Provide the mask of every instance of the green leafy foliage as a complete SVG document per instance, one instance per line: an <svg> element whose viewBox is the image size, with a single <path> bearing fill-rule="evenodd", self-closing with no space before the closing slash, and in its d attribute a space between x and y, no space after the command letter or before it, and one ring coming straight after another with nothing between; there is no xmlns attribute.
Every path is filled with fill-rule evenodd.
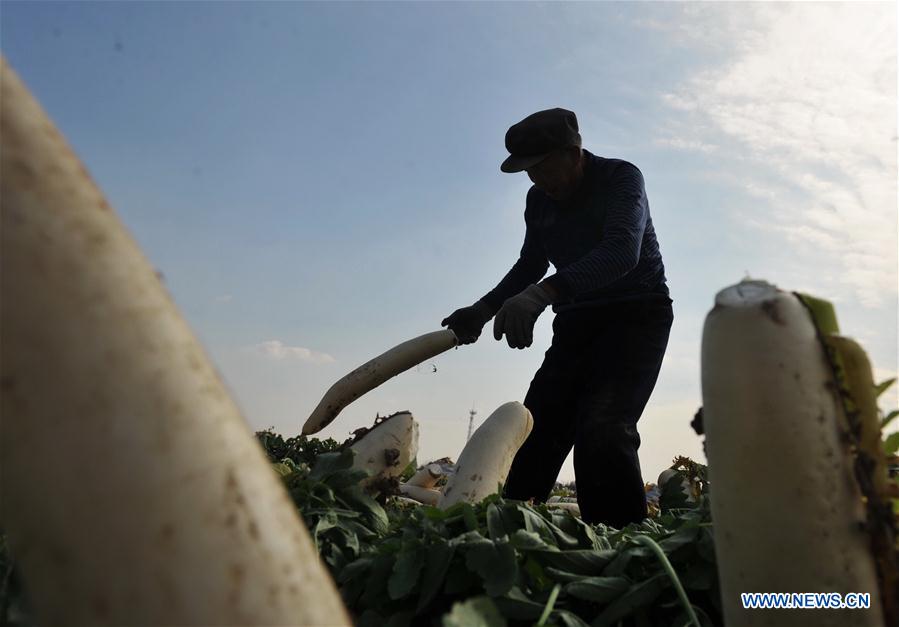
<svg viewBox="0 0 899 627"><path fill-rule="evenodd" d="M30 602L27 596L10 550L7 536L0 530L0 627L32 627L36 624L34 620Z"/></svg>
<svg viewBox="0 0 899 627"><path fill-rule="evenodd" d="M279 462L284 481L342 595L357 625L551 625L686 624L686 611L673 582L657 555L638 539L643 536L653 539L665 554L703 625L721 624L721 615L705 468L686 459L677 468L700 491L698 505L681 500L666 502L663 515L619 530L601 525L589 525L570 513L492 496L476 505L460 503L444 511L428 506L398 507L391 500L385 508L357 486L364 473L352 470L352 451L319 454L310 465Z"/></svg>
<svg viewBox="0 0 899 627"><path fill-rule="evenodd" d="M568 512L501 498L497 493L476 505L460 503L446 510L425 506L404 507L390 499L385 507L359 487L365 471L352 469L353 453L348 447L340 450L336 442L302 438L287 439L269 431L256 434L297 507L357 626L483 626L552 625L582 627L586 625L688 625L684 602L663 563L639 538L651 538L663 551L703 627L722 624L708 496L703 490L698 503L668 503L660 516L620 529L588 524ZM4 545L0 545L0 567L11 562ZM18 590L11 607L22 607Z"/></svg>
<svg viewBox="0 0 899 627"><path fill-rule="evenodd" d="M363 491L359 482L367 476L365 471L353 468L353 452L349 448L339 452L321 453L314 461L314 466L310 469L308 465L296 466L295 470L281 477L290 496L300 511L315 545L325 562L334 572L359 557L369 546L388 531L388 517L383 507Z"/></svg>
<svg viewBox="0 0 899 627"><path fill-rule="evenodd" d="M892 379L885 380L879 383L875 384L875 398L878 398L892 386L898 380L895 378L890 378Z"/></svg>
<svg viewBox="0 0 899 627"><path fill-rule="evenodd" d="M309 465L322 453L337 451L343 446L332 438L321 440L301 435L285 439L280 435L274 432L272 427L254 434L271 462L279 462L288 459L297 464L305 464Z"/></svg>
<svg viewBox="0 0 899 627"><path fill-rule="evenodd" d="M635 619L639 612L652 624L671 624L684 612L671 581L654 553L635 540L643 534L658 542L682 577L681 582L692 604L702 607L706 615L721 617L707 500L695 509L666 514L658 521L648 521L619 530L589 525L567 513L492 496L476 506L460 503L445 511L425 506L410 509L392 523L389 531L376 546L335 574L346 604L357 617L380 617L409 616L409 624L447 624L446 613L474 611L474 606L458 605L467 599L489 597L510 624L532 624L541 618L555 589L556 595L545 624L615 624L622 619Z"/></svg>
<svg viewBox="0 0 899 627"><path fill-rule="evenodd" d="M895 432L884 436L883 443L886 455L895 455L899 449L899 432ZM899 415L899 409L893 410L888 413L878 407L878 411L880 415L880 425L882 430L892 423L895 418ZM896 378L891 378L875 385L875 394L878 399L881 396L896 382Z"/></svg>
<svg viewBox="0 0 899 627"><path fill-rule="evenodd" d="M895 455L899 449L899 432L894 432L886 437L884 440L884 447L886 455Z"/></svg>

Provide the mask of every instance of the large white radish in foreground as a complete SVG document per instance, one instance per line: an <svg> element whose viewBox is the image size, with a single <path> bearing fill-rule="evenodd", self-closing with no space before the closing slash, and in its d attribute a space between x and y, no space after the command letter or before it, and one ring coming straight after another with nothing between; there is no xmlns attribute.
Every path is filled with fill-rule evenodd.
<svg viewBox="0 0 899 627"><path fill-rule="evenodd" d="M454 473L448 480L438 506L443 509L461 501L475 503L496 492L499 484L504 483L515 455L528 436L533 426L533 419L529 410L521 402L506 402L495 410L475 432L459 456Z"/></svg>
<svg viewBox="0 0 899 627"><path fill-rule="evenodd" d="M0 367L0 499L0 516L40 625L227 625L350 624L339 597L295 509L209 360L174 306L155 273L68 145L13 71L0 58L0 323L3 333Z"/></svg>
<svg viewBox="0 0 899 627"><path fill-rule="evenodd" d="M815 626L883 626L875 567L869 549L869 537L860 527L866 516L846 443L840 438L845 420L832 373L809 313L796 296L762 281L747 281L720 291L704 325L701 354L703 407L710 483L715 487L711 501L725 624L731 627L766 625L805 627L810 621L809 610L743 610L740 592L870 592L871 610L818 610L814 615Z"/></svg>
<svg viewBox="0 0 899 627"><path fill-rule="evenodd" d="M355 369L331 386L304 424L302 434L309 435L319 432L332 422L346 406L361 396L393 377L424 361L448 350L459 344L453 330L445 329L422 335L402 343Z"/></svg>
<svg viewBox="0 0 899 627"><path fill-rule="evenodd" d="M379 422L350 447L354 453L353 468L366 470L370 476L361 483L366 486L378 479L394 477L398 477L415 458L418 450L419 426L410 412L398 412Z"/></svg>

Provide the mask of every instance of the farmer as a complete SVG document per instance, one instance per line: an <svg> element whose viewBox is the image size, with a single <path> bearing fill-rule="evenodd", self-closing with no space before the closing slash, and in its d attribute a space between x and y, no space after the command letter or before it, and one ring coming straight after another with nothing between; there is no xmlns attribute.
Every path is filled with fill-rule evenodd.
<svg viewBox="0 0 899 627"><path fill-rule="evenodd" d="M576 114L559 107L534 113L508 129L504 140L510 155L500 166L504 173L526 172L533 185L528 192L524 214L526 231L519 259L498 285L473 305L456 310L443 321L465 345L476 341L484 325L495 315L494 338L499 341L505 335L510 348L522 349L531 346L535 320L550 304L554 313L552 341L523 401L534 417L534 428L514 459L503 494L512 499L546 501L572 445L579 505L584 521L620 527L647 517L644 488L637 452L641 440L636 425L656 383L674 315L641 171L628 161L599 157L582 148ZM543 279L551 262L557 272Z"/></svg>

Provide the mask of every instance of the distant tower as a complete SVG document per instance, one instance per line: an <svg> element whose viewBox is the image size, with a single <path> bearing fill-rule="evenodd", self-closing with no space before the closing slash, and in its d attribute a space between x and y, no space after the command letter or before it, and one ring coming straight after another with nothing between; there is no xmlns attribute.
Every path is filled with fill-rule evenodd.
<svg viewBox="0 0 899 627"><path fill-rule="evenodd" d="M478 413L472 408L469 413L470 414L468 430L466 441L470 440L472 434L474 417Z"/></svg>

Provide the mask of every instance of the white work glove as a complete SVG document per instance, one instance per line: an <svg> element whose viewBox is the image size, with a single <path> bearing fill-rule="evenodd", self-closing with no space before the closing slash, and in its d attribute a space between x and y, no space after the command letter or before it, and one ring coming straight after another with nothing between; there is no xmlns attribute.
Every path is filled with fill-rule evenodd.
<svg viewBox="0 0 899 627"><path fill-rule="evenodd" d="M523 349L531 345L533 340L533 330L536 320L546 307L551 304L551 297L545 290L536 284L532 284L517 295L506 300L496 315L494 325L494 336L497 341L501 339L504 333L511 348Z"/></svg>

